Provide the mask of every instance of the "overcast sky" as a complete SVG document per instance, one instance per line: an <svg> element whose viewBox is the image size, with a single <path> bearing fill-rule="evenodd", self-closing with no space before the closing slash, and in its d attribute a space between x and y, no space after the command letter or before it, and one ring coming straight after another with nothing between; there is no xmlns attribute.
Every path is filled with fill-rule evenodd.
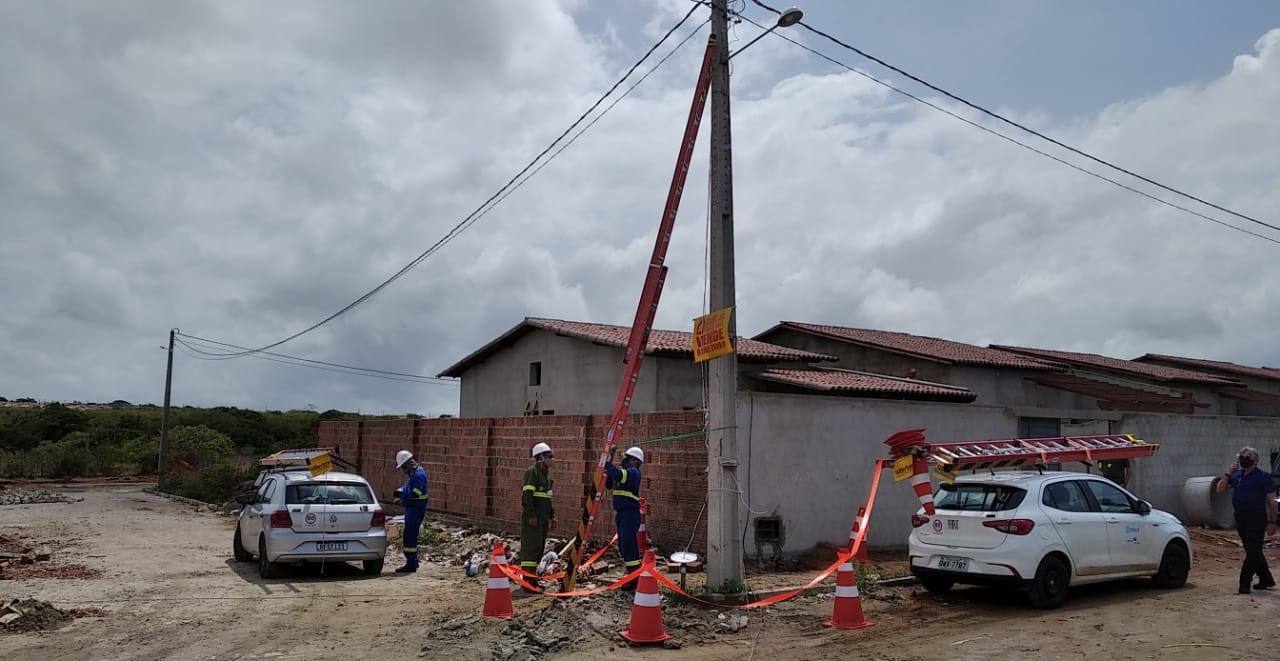
<svg viewBox="0 0 1280 661"><path fill-rule="evenodd" d="M690 8L687 0L469 0L463 3L206 1L202 2L13 0L0 3L0 231L0 395L50 400L161 402L168 329L236 345L263 346L306 328L358 298L439 240L554 139ZM1169 208L1017 147L770 36L732 60L739 333L752 336L783 319L911 332L964 341L1095 352L1127 359L1152 352L1280 366L1280 245ZM1280 225L1280 8L1274 0L1125 2L816 0L803 3L806 23L951 91L1092 154L1271 225ZM670 178L707 28L559 156L465 232L365 304L274 351L315 360L432 376L528 316L629 324ZM458 387L398 382L313 370L250 357L212 362L177 353L173 391L175 404L358 410L368 413L455 413ZM672 243L657 326L684 330L705 307L706 124ZM860 70L1093 171L1103 168L993 122L799 27L784 34ZM1139 189L1280 242L1280 233L1108 172ZM750 1L733 3L750 19L767 25L773 16ZM759 32L744 21L733 28L737 47ZM682 38L707 18L702 8L675 37Z"/></svg>

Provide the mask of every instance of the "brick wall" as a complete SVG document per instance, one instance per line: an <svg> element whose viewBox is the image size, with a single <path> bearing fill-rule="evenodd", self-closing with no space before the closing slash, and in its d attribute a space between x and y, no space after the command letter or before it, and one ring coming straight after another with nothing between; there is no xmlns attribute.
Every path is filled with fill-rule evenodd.
<svg viewBox="0 0 1280 661"><path fill-rule="evenodd" d="M431 514L451 521L509 534L518 531L522 476L531 463L530 450L536 442L546 442L557 452L552 474L558 526L552 535L566 538L576 532L582 506L584 487L598 458L608 426L608 415L568 415L527 417L407 419L386 421L321 422L319 445L337 448L337 453L371 482L382 501L390 503L393 490L403 482L403 475L394 467L395 452L408 448L425 467L429 476ZM705 503L707 454L703 436L643 444L646 455L641 492L647 502L647 526L653 539L664 549L683 549L692 539L691 549L705 553L706 523ZM697 431L703 427L702 411L638 413L629 417L617 445L624 449L638 442ZM612 509L606 496L593 526L593 538L606 539L614 534Z"/></svg>

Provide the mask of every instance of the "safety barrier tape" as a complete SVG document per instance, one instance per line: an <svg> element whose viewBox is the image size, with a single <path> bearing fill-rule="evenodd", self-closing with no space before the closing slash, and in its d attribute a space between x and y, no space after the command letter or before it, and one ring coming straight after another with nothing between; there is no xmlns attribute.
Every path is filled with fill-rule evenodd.
<svg viewBox="0 0 1280 661"><path fill-rule="evenodd" d="M557 593L544 591L525 581L521 575L528 574L521 569L507 564L499 565L499 569L511 579L525 589L554 597L568 597L587 596L613 590L638 577L646 570L650 570L657 581L683 597L707 606L732 609L753 609L778 603L792 598L815 586L827 578L843 564L851 562L864 543L870 525L861 527L849 549L840 553L834 563L801 587L746 604L724 604L702 600L687 593L658 570L655 563L644 563L637 569L603 588ZM887 461L877 460L871 487L864 513L865 521L870 520L882 473ZM605 546L598 555L609 547Z"/></svg>
<svg viewBox="0 0 1280 661"><path fill-rule="evenodd" d="M637 579L646 568L655 568L651 565L647 566L642 563L642 566L605 587L585 590L576 590L568 592L548 592L536 587L524 580L519 569L507 564L497 566L511 580L527 590L553 597L573 597L593 595L616 589L633 579Z"/></svg>
<svg viewBox="0 0 1280 661"><path fill-rule="evenodd" d="M589 566L600 560L607 551L617 540L617 533L608 542L595 552L596 553L579 566L579 570ZM559 572L543 576L538 575L534 572L530 572L518 566L509 565L526 577L550 580L555 580L565 577L565 572Z"/></svg>

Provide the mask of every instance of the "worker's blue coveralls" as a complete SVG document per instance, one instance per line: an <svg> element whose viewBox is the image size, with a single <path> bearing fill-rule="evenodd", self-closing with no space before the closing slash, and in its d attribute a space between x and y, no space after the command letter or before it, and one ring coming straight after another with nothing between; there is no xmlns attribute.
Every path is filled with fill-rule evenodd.
<svg viewBox="0 0 1280 661"><path fill-rule="evenodd" d="M410 473L406 482L398 491L405 511L405 519L403 537L403 550L406 560L405 569L409 571L417 570L419 563L417 544L421 526L424 519L428 501L428 480L426 470L420 464Z"/></svg>
<svg viewBox="0 0 1280 661"><path fill-rule="evenodd" d="M615 512L615 521L618 538L618 547L625 564L625 573L630 573L640 567L642 561L637 537L640 525L641 516L639 503L641 475L639 468L633 466L623 469L616 466L610 461L604 467L608 480L606 487L612 489L612 506ZM636 581L632 580L624 589L635 589Z"/></svg>

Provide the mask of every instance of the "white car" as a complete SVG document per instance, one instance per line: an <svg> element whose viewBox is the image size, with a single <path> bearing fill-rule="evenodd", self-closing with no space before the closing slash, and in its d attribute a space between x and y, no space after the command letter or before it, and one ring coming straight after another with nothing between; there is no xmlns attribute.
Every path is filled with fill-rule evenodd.
<svg viewBox="0 0 1280 661"><path fill-rule="evenodd" d="M941 484L934 497L936 516L926 516L921 508L912 518L913 530L909 537L910 570L929 592L946 593L954 584L1005 585L1027 590L1033 606L1050 609L1065 603L1069 586L1127 578L1150 576L1158 587L1177 588L1186 584L1193 552L1187 530L1174 515L1157 510L1101 476L1080 473L1011 471L959 477L953 484Z"/></svg>
<svg viewBox="0 0 1280 661"><path fill-rule="evenodd" d="M236 561L249 562L257 556L260 576L267 579L278 576L281 563L361 561L365 575L381 574L387 547L386 515L368 482L359 475L341 472L330 472L314 477L305 469L266 469L259 474L256 491L239 495L235 498L242 506L233 541L233 554Z"/></svg>

